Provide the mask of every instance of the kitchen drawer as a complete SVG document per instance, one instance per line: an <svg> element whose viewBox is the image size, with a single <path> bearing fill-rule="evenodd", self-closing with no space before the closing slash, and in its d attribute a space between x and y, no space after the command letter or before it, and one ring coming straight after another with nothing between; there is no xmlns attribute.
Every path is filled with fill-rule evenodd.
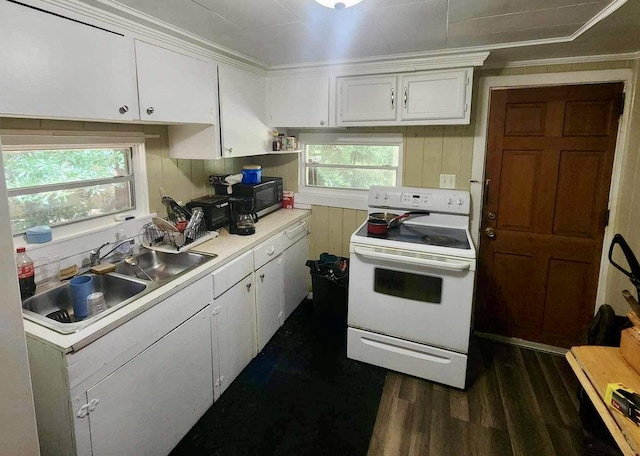
<svg viewBox="0 0 640 456"><path fill-rule="evenodd" d="M284 232L271 238L257 247L253 249L254 257L254 266L256 270L280 254L284 249Z"/></svg>
<svg viewBox="0 0 640 456"><path fill-rule="evenodd" d="M457 388L464 388L465 384L467 365L467 355L392 337L380 334L349 327L347 333L347 357L353 359L418 377L453 386Z"/></svg>
<svg viewBox="0 0 640 456"><path fill-rule="evenodd" d="M217 298L230 288L240 281L245 277L253 272L253 257L252 252L247 252L216 271L212 272L213 281L214 298Z"/></svg>
<svg viewBox="0 0 640 456"><path fill-rule="evenodd" d="M288 228L283 231L283 250L285 250L296 242L310 232L310 218L306 218L300 221L296 224Z"/></svg>

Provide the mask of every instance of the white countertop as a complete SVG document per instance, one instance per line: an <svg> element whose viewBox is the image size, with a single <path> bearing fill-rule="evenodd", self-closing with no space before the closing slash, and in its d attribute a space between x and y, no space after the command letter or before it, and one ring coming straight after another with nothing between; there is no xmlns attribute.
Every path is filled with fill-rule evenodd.
<svg viewBox="0 0 640 456"><path fill-rule="evenodd" d="M38 339L59 350L66 353L78 350L117 327L125 323L166 298L247 251L252 249L272 236L309 215L311 211L295 209L282 209L261 218L256 224L256 233L248 236L231 235L225 229L221 229L218 236L193 248L193 252L200 252L218 255L215 259L195 268L182 276L169 282L101 319L87 327L73 334L62 334L26 319L22 319L27 336Z"/></svg>

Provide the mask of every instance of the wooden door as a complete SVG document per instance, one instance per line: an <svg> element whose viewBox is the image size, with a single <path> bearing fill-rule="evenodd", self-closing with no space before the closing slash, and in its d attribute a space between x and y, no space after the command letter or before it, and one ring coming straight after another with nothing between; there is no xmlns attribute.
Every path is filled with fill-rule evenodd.
<svg viewBox="0 0 640 456"><path fill-rule="evenodd" d="M482 216L477 295L476 330L564 347L584 342L587 326L593 316L604 231L608 216L608 199L623 84L607 84L500 90L492 91L489 124L485 190Z"/></svg>

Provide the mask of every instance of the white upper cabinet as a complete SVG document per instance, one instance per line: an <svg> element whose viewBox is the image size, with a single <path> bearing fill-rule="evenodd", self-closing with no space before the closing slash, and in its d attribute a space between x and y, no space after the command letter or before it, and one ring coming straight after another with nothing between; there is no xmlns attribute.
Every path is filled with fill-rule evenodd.
<svg viewBox="0 0 640 456"><path fill-rule="evenodd" d="M471 87L472 67L445 71L429 71L394 75L355 77L337 77L338 102L337 107L337 125L345 126L397 125L468 124L470 119Z"/></svg>
<svg viewBox="0 0 640 456"><path fill-rule="evenodd" d="M286 77L267 77L267 124L272 127L311 128L320 128L329 126L329 76L290 76Z"/></svg>
<svg viewBox="0 0 640 456"><path fill-rule="evenodd" d="M338 124L356 122L360 123L374 121L394 121L396 117L397 93L397 76L382 76L380 77L352 77L338 78L339 109L338 116Z"/></svg>
<svg viewBox="0 0 640 456"><path fill-rule="evenodd" d="M139 118L136 91L135 59L132 40L119 34L27 7L4 1L0 5L0 115L129 121Z"/></svg>
<svg viewBox="0 0 640 456"><path fill-rule="evenodd" d="M135 41L140 113L141 120L154 122L196 123L215 124L217 111L217 92L216 67L214 63L200 60L140 41Z"/></svg>
<svg viewBox="0 0 640 456"><path fill-rule="evenodd" d="M422 73L413 75L404 75L400 76L401 102L400 120L437 120L441 123L468 123L470 111L468 107L467 92L471 93L471 88L467 89L470 78L466 70L450 71Z"/></svg>
<svg viewBox="0 0 640 456"><path fill-rule="evenodd" d="M265 122L265 77L237 68L221 64L218 68L219 91L222 156L226 158L264 154L271 150L271 140L270 131Z"/></svg>

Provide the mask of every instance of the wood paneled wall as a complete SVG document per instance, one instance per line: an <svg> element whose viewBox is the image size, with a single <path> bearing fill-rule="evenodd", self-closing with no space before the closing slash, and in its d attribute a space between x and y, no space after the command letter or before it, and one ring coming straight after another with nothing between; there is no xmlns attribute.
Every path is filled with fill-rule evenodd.
<svg viewBox="0 0 640 456"><path fill-rule="evenodd" d="M174 159L169 156L167 126L151 127L147 126L145 132L159 134L159 138L147 139L146 143L147 159L147 168L149 187L150 209L160 214L165 214L165 209L160 200L160 187L176 200L186 202L194 198L213 193L213 188L209 185L208 176L214 174L234 174L239 173L243 165L254 164L262 166L262 176L273 176L282 177L285 190L297 191L297 154L287 154L205 160Z"/></svg>

